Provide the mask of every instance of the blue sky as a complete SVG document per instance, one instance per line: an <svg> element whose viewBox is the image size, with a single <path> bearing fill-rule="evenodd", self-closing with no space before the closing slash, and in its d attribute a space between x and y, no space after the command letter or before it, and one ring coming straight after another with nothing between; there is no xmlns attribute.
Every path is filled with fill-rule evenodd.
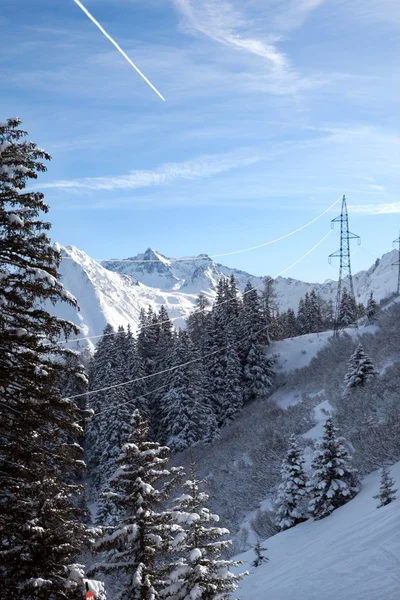
<svg viewBox="0 0 400 600"><path fill-rule="evenodd" d="M40 183L50 206L54 240L77 246L96 258L132 256L150 246L169 256L224 253L263 243L291 231L318 215L344 193L348 198L352 230L362 236L362 248L353 257L353 271L368 267L375 257L391 249L391 241L399 235L400 215L398 180L400 153L399 111L400 89L400 3L396 0L90 0L83 3L167 99L162 102L72 0L3 0L0 20L2 31L0 117L19 116L33 139L54 157ZM225 258L220 261L256 274L277 275L319 241L329 231L329 221L338 213L338 208L295 236L271 246ZM328 266L327 255L339 248L338 232L332 234L307 258L286 274L310 281L336 277L337 267Z"/></svg>

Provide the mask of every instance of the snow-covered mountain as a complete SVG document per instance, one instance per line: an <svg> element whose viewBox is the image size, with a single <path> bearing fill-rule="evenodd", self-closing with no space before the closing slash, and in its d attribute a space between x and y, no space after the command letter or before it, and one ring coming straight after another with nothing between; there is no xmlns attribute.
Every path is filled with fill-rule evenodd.
<svg viewBox="0 0 400 600"><path fill-rule="evenodd" d="M125 328L129 324L136 332L141 308L147 309L150 305L156 311L163 304L177 327L183 326L185 317L192 311L195 300L195 295L184 294L177 292L169 293L147 286L131 277L119 274L106 269L82 251L74 247L62 248L62 259L60 268L61 280L65 288L77 299L80 309L78 313L70 306L58 303L54 309L49 308L59 316L75 323L80 327L81 337L94 336L88 345L95 345L97 340L95 336L99 336L108 322L116 329L122 324Z"/></svg>
<svg viewBox="0 0 400 600"><path fill-rule="evenodd" d="M64 247L62 251L63 257L60 270L64 287L79 300L80 312L76 313L72 308L59 304L54 309L57 315L77 323L81 330L81 337L91 336L99 336L107 323L114 327L130 325L136 332L141 308L151 307L157 311L161 305L165 305L176 327L183 326L184 320L192 310L198 293L203 292L212 300L215 296L217 282L222 277L234 274L241 292L249 279L256 288L263 289L263 279L242 271L226 267L217 263L205 254L195 258L171 259L154 250L149 249L144 253L122 262L112 261L101 264L92 259L84 252L74 247ZM371 290L378 301L395 291L397 284L397 271L392 266L397 258L397 251L386 254L368 270L357 273L354 278L357 301L366 302ZM322 284L305 282L290 278L278 277L275 281L275 289L280 310L297 309L300 298L314 288L326 300L334 300L337 289L337 282L329 280ZM96 342L96 337L91 342Z"/></svg>
<svg viewBox="0 0 400 600"><path fill-rule="evenodd" d="M201 292L213 296L219 279L223 276L234 275L242 292L249 279L255 285L262 285L262 279L240 270L229 268L217 263L206 254L202 254L195 257L181 258L168 258L157 251L149 248L145 253L120 261L107 261L103 263L106 268L117 273L128 275L151 287L157 288L163 291L180 291L186 294L197 294Z"/></svg>
<svg viewBox="0 0 400 600"><path fill-rule="evenodd" d="M157 251L149 248L145 253L120 261L102 263L104 267L111 271L130 276L148 286L164 291L174 292L179 291L186 294L197 294L201 292L214 297L218 280L223 276L234 275L242 292L249 279L254 286L262 288L264 278L255 276L243 271L223 266L205 254L196 257L182 258L168 258ZM362 271L353 276L356 295L359 302L366 302L371 291L373 291L375 299L379 300L386 297L395 291L397 283L397 272L392 266L397 259L397 250L393 251L385 255L367 271ZM329 279L323 283L305 282L291 278L278 277L275 281L275 289L280 309L285 311L289 308L297 309L300 298L304 297L305 293L315 289L324 299L329 300L334 298L337 290L337 282Z"/></svg>

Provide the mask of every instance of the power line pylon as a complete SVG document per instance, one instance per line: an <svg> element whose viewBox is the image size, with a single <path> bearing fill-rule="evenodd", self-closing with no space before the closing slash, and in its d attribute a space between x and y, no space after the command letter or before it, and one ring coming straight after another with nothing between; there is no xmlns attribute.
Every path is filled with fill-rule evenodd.
<svg viewBox="0 0 400 600"><path fill-rule="evenodd" d="M341 214L330 222L333 229L336 222L340 222L341 226L340 241L340 249L329 256L329 263L334 258L340 258L340 267L336 303L334 325L334 335L338 335L339 329L348 325L353 325L357 328L357 307L354 290L351 268L350 240L357 239L360 245L360 236L354 234L349 231L347 202L343 194ZM353 315L349 316L349 322L342 322L341 314L342 302L344 294L347 294L350 306L352 304L352 311Z"/></svg>
<svg viewBox="0 0 400 600"><path fill-rule="evenodd" d="M397 292L397 296L400 296L400 237L395 240L394 239L393 244L398 244L398 257L397 261L393 263L393 266L398 266L398 273Z"/></svg>

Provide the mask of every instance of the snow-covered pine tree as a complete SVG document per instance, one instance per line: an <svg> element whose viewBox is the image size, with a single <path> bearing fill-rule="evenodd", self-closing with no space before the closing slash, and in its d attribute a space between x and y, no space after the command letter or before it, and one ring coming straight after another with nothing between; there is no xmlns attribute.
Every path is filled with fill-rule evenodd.
<svg viewBox="0 0 400 600"><path fill-rule="evenodd" d="M84 513L78 506L83 489L75 483L83 469L82 448L75 442L84 433L80 423L88 416L75 402L61 397L58 386L60 374L67 354L59 339L80 332L73 324L51 315L44 307L47 302L65 302L74 307L77 301L62 288L57 271L61 258L58 246L52 245L47 233L51 226L41 218L41 214L49 212L42 193L27 189L27 184L46 168L42 161L51 159L49 155L31 142L25 140L26 132L20 129L20 119L10 119L0 125L0 386L1 393L0 408L0 594L5 600L28 599L81 599L83 591L82 569L78 569L74 561L89 542L89 535L82 519Z"/></svg>
<svg viewBox="0 0 400 600"><path fill-rule="evenodd" d="M308 518L306 502L305 502L308 492L308 478L304 469L304 462L294 434L289 438L289 446L287 454L282 464L281 471L281 483L279 484L277 497L275 505L276 509L276 521L279 528L282 531L294 526Z"/></svg>
<svg viewBox="0 0 400 600"><path fill-rule="evenodd" d="M187 332L180 332L175 348L172 365L176 367L169 375L169 388L162 398L160 405L162 413L162 440L175 452L181 451L191 446L198 441L206 440L211 441L215 436L217 427L215 415L213 411L207 394L207 390L201 385L203 381L201 370L202 366L198 352L193 345ZM192 360L195 361L190 364L184 364Z"/></svg>
<svg viewBox="0 0 400 600"><path fill-rule="evenodd" d="M187 320L187 329L192 341L199 350L202 356L204 356L206 349L207 326L210 318L210 312L208 309L210 303L204 294L200 293L196 301L196 308L189 316Z"/></svg>
<svg viewBox="0 0 400 600"><path fill-rule="evenodd" d="M263 317L264 325L267 325L267 333L266 335L268 343L270 342L270 328L273 318L273 316L276 312L278 308L278 304L274 287L274 280L270 277L265 277L263 283L265 284L261 293L261 306Z"/></svg>
<svg viewBox="0 0 400 600"><path fill-rule="evenodd" d="M252 566L256 568L260 566L262 564L269 561L269 559L262 553L266 551L266 550L267 549L262 547L260 541L258 540L254 547L255 557L254 561L252 562Z"/></svg>
<svg viewBox="0 0 400 600"><path fill-rule="evenodd" d="M373 292L371 291L368 301L366 309L366 313L369 323L374 323L376 319L377 313L379 309L378 305L373 296Z"/></svg>
<svg viewBox="0 0 400 600"><path fill-rule="evenodd" d="M385 506L389 504L396 499L396 493L398 490L394 488L395 484L394 479L390 475L390 471L388 466L384 465L381 470L380 490L378 494L373 498L379 500L378 508Z"/></svg>
<svg viewBox="0 0 400 600"><path fill-rule="evenodd" d="M303 335L309 333L308 328L308 318L305 301L302 297L299 302L297 316L297 328L299 335Z"/></svg>
<svg viewBox="0 0 400 600"><path fill-rule="evenodd" d="M223 391L220 395L220 401L218 407L217 419L221 426L226 425L233 421L240 413L243 407L243 394L241 384L241 366L239 357L235 345L235 337L232 330L228 327L226 341L226 348L224 352L225 362L225 369L223 377Z"/></svg>
<svg viewBox="0 0 400 600"><path fill-rule="evenodd" d="M343 291L339 312L338 323L340 327L347 327L354 324L357 318L357 309L354 300L345 288Z"/></svg>
<svg viewBox="0 0 400 600"><path fill-rule="evenodd" d="M298 332L296 316L293 309L289 309L286 313L285 324L284 330L285 338L290 338L294 337L298 335Z"/></svg>
<svg viewBox="0 0 400 600"><path fill-rule="evenodd" d="M321 297L316 293L315 289L312 289L309 299L309 309L310 331L312 333L317 333L321 332L323 328L321 307L322 303Z"/></svg>
<svg viewBox="0 0 400 600"><path fill-rule="evenodd" d="M115 505L119 515L117 523L105 528L104 535L97 543L97 551L103 553L103 561L95 564L91 571L115 574L118 588L111 597L115 600L153 600L158 597L165 586L171 567L165 557L172 548L172 542L179 533L179 527L173 520L170 513L163 508L171 489L181 477L181 468L169 468L169 449L148 440L148 424L137 409L133 415L133 430L128 442L124 445L119 462L119 467L111 481L111 489L108 495L111 502Z"/></svg>
<svg viewBox="0 0 400 600"><path fill-rule="evenodd" d="M338 431L333 422L332 417L328 417L324 427L324 433L316 448L312 464L312 478L310 484L310 492L309 513L316 519L321 519L329 515L336 509L345 504L358 493L358 479L356 470L351 465L351 457L343 439L337 436Z"/></svg>
<svg viewBox="0 0 400 600"><path fill-rule="evenodd" d="M60 373L59 384L60 392L63 397L71 397L78 395L76 401L79 407L83 409L87 409L87 398L79 395L87 391L89 382L84 363L85 359L84 354L77 351L69 350L69 354L66 355L62 372Z"/></svg>
<svg viewBox="0 0 400 600"><path fill-rule="evenodd" d="M266 347L258 343L252 343L248 353L244 370L244 395L247 401L251 401L259 398L263 398L267 395L268 391L272 385L273 378L275 373L273 359L266 356Z"/></svg>
<svg viewBox="0 0 400 600"><path fill-rule="evenodd" d="M344 378L345 390L345 395L352 388L363 386L371 381L374 377L378 375L371 360L364 350L362 344L359 344L348 362L348 371Z"/></svg>
<svg viewBox="0 0 400 600"><path fill-rule="evenodd" d="M173 511L177 523L183 527L184 535L180 537L175 549L180 559L170 575L168 583L162 593L162 597L171 600L230 600L232 592L236 591L239 582L247 573L238 574L232 572L231 568L239 566L239 562L221 558L222 553L231 545L231 541L225 538L229 534L229 530L216 526L219 521L219 516L211 512L206 506L208 495L200 490L200 486L204 483L198 480L194 463L192 460L191 478L183 484L184 492L176 501Z"/></svg>

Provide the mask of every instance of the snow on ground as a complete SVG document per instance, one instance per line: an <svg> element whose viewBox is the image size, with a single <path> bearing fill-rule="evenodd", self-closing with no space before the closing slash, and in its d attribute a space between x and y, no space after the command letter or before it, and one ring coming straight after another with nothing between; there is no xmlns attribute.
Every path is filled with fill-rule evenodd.
<svg viewBox="0 0 400 600"><path fill-rule="evenodd" d="M271 343L271 354L277 354L276 367L277 372L287 372L302 368L308 365L311 361L324 346L332 335L332 331L310 334L293 338L289 338L284 340Z"/></svg>
<svg viewBox="0 0 400 600"><path fill-rule="evenodd" d="M333 335L333 330L323 332L308 334L292 338L288 338L281 341L273 342L270 347L272 354L277 356L276 361L276 369L277 373L281 373L293 371L308 366L312 360L317 354L328 342L329 338ZM353 327L345 329L346 333L356 338L361 334L367 333L374 334L378 329L377 325L369 325L365 326L361 326L357 329Z"/></svg>
<svg viewBox="0 0 400 600"><path fill-rule="evenodd" d="M316 425L307 432L302 435L303 438L309 440L318 440L322 435L324 426L328 417L328 415L333 409L328 400L324 400L314 408L314 418Z"/></svg>
<svg viewBox="0 0 400 600"><path fill-rule="evenodd" d="M245 562L241 569L248 569L251 573L241 584L238 596L243 600L398 600L400 596L400 498L384 508L376 509L377 502L373 497L379 490L379 472L375 472L363 480L362 490L356 498L321 521L309 521L272 537L262 544L266 549L269 562L255 568L250 565L254 559L254 551L250 550L236 558ZM391 469L400 489L400 461Z"/></svg>

